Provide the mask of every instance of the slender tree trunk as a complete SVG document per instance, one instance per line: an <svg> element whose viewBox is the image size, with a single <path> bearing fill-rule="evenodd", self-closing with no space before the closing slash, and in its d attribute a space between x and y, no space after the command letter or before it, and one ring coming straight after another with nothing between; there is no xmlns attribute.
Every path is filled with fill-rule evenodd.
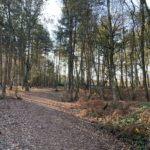
<svg viewBox="0 0 150 150"><path fill-rule="evenodd" d="M73 77L74 63L74 55L73 40L73 19L70 15L69 17L69 48L68 52L69 50L68 63L68 88L70 96L70 101L73 101L74 97L73 99L73 87L74 89L73 84Z"/></svg>
<svg viewBox="0 0 150 150"><path fill-rule="evenodd" d="M0 84L2 87L2 29L0 25Z"/></svg>
<svg viewBox="0 0 150 150"><path fill-rule="evenodd" d="M5 53L5 64L4 73L4 77L2 89L2 97L5 97L6 95L6 89L7 79L7 75L8 69L7 71L8 67L8 54L10 50L10 45L11 41L10 39L9 47L6 48Z"/></svg>
<svg viewBox="0 0 150 150"><path fill-rule="evenodd" d="M29 49L28 51L26 63L25 74L24 84L25 86L25 91L29 91L29 72L30 68L29 59Z"/></svg>
<svg viewBox="0 0 150 150"><path fill-rule="evenodd" d="M14 70L12 69L13 63L12 65L13 61L12 62L13 58L13 53L12 49L14 48L12 43L11 45L11 50L8 55L8 82L7 80L9 87L10 85L10 91L12 89L13 83L14 78L13 73Z"/></svg>
<svg viewBox="0 0 150 150"><path fill-rule="evenodd" d="M77 62L78 64L78 60L75 60L75 65L76 79L76 83L75 81L76 85L75 96L74 98L76 102L79 98L80 86L80 80L78 68Z"/></svg>
<svg viewBox="0 0 150 150"><path fill-rule="evenodd" d="M125 65L125 85L127 89L128 87L128 71L127 62ZM127 59L127 55L125 49L124 50L125 59L126 63L128 60Z"/></svg>
<svg viewBox="0 0 150 150"><path fill-rule="evenodd" d="M113 100L115 101L119 99L119 97L117 93L118 93L117 91L117 87L115 77L115 69L113 57L114 55L114 41L113 36L114 38L112 27L111 17L110 6L110 0L107 0L107 6L108 16L108 20L109 36L109 42L110 46L109 53L109 64L110 74L111 86L113 94Z"/></svg>
<svg viewBox="0 0 150 150"><path fill-rule="evenodd" d="M136 63L136 52L135 37L135 21L134 17L135 13L135 7L133 1L131 0L132 5L133 7L133 11L131 12L131 16L133 24L132 28L132 32L131 47L130 61L131 63L131 98L133 101L136 97L136 78L137 80L136 75L137 71L136 69L136 65L135 67Z"/></svg>
<svg viewBox="0 0 150 150"><path fill-rule="evenodd" d="M121 52L120 56L121 54L120 59L121 57L120 64L120 74L121 72L120 77L120 85L123 89L124 88L124 84L123 75L123 58L122 54L123 54L121 50Z"/></svg>
<svg viewBox="0 0 150 150"><path fill-rule="evenodd" d="M130 65L131 69L130 74L131 72L130 76L131 86L131 100L134 100L135 98L135 85L133 71L133 50L130 55Z"/></svg>
<svg viewBox="0 0 150 150"><path fill-rule="evenodd" d="M81 75L80 79L80 83L81 87L85 84L84 77L85 76L84 73L83 64L84 66L84 60L83 59L84 55L82 54L84 54L85 46L84 39L82 42L81 56L79 57L81 57L80 68Z"/></svg>
<svg viewBox="0 0 150 150"><path fill-rule="evenodd" d="M144 49L145 41L144 37L145 27L145 20L144 5L144 0L140 0L140 4L141 18L141 29L140 44L140 48L141 56L142 66L143 80L144 94L145 97L148 102L149 100L149 96L147 84L147 80L145 66L145 54Z"/></svg>
<svg viewBox="0 0 150 150"><path fill-rule="evenodd" d="M11 48L11 52L9 53L8 62L8 81L7 81L9 85L9 90L12 90L14 81L14 76L15 78L14 74L15 75L14 71L15 71L13 68L13 59L12 61L13 57L13 51L12 51L14 48L12 44Z"/></svg>
<svg viewBox="0 0 150 150"><path fill-rule="evenodd" d="M16 43L16 39L14 38L13 48L14 58L14 63L13 67L14 73L14 82L15 90L15 94L16 98L18 98L18 94L17 96L18 90L18 72L17 59L17 54Z"/></svg>
<svg viewBox="0 0 150 150"><path fill-rule="evenodd" d="M29 26L28 29L28 39L27 52L26 64L25 69L25 78L24 82L25 80L24 86L25 84L25 91L29 91L29 75L31 67L30 60L30 56L31 52L30 54L31 48L31 31Z"/></svg>
<svg viewBox="0 0 150 150"><path fill-rule="evenodd" d="M24 79L25 91L29 91L29 77L31 66L30 62L31 48L31 20L32 22L31 17L32 5L31 7L32 3L30 1L26 1L26 7L29 9L26 11L27 17L28 15L27 24L27 41L28 39L27 46L27 53L25 65L25 75Z"/></svg>

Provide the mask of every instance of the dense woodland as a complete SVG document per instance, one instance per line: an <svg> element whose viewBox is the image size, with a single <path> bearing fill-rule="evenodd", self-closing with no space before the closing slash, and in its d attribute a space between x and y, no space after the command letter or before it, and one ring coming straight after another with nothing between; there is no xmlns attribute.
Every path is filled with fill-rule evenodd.
<svg viewBox="0 0 150 150"><path fill-rule="evenodd" d="M150 9L148 5L148 0L59 0L62 5L62 14L54 33L55 37L52 37L43 22L43 17L42 13L48 1L44 0L0 0L0 103L0 149L54 149L91 149L95 150L104 149L121 149L150 150L150 54ZM8 93L13 93L13 96L8 96ZM53 22L45 22L48 24Z"/></svg>
<svg viewBox="0 0 150 150"><path fill-rule="evenodd" d="M79 88L85 88L89 90L89 97L95 92L101 96L101 100L106 98L104 92L107 87L111 89L114 101L122 99L122 91L126 88L130 89L129 95L129 99L135 100L137 94L137 90L141 88L145 98L145 100L149 100L149 95L148 90L150 82L149 81L149 62L150 34L150 11L145 0L140 0L140 4L136 4L131 0L104 0L98 1L86 0L81 1L69 0L71 1L63 0L63 13L57 33L57 50L59 54L60 61L62 61L62 55L66 54L65 57L68 61L68 77L67 75L68 83L68 89L70 93L70 98L74 100L78 99Z"/></svg>
<svg viewBox="0 0 150 150"><path fill-rule="evenodd" d="M150 10L145 0L142 0L138 3L133 2L133 0L98 0L100 1L86 0L79 1L73 0L63 0L62 16L56 31L55 32L56 38L53 43L48 32L40 22L40 17L44 2L43 0L1 0L0 4L0 81L2 88L2 96L5 96L6 92L6 87L10 89L15 88L17 94L17 87L22 86L27 92L31 86L42 87L46 87L55 86L56 90L58 86L63 85L69 94L70 101L78 100L80 89L86 89L89 93L89 98L95 93L99 95L102 99L106 99L105 90L110 89L113 101L123 99L123 94L127 88L128 90L128 99L135 100L138 92L138 91L142 92L144 97L143 100L149 100L150 72L149 60L150 54L149 52L150 48Z"/></svg>
<svg viewBox="0 0 150 150"><path fill-rule="evenodd" d="M42 0L1 0L0 3L0 83L2 87L2 96L5 96L6 92L6 85L10 90L14 86L17 93L17 87L22 86L27 92L31 85L31 81L34 86L49 86L52 80L54 72L54 65L52 61L48 57L49 52L52 47L52 42L49 34L47 30L43 26L40 22L39 19L44 1Z"/></svg>

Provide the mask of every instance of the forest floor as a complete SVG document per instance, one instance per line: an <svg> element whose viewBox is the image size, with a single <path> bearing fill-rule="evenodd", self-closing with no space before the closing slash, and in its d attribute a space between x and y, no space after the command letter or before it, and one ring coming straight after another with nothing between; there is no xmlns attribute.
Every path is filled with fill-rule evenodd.
<svg viewBox="0 0 150 150"><path fill-rule="evenodd" d="M79 107L80 103L73 103L63 102L62 99L63 92L57 92L53 89L33 89L29 92L23 92L19 93L23 100L18 100L9 98L9 99L0 100L0 150L127 150L128 148L127 144L124 143L117 140L115 136L108 134L103 130L99 130L91 121L82 118L82 115L80 115L81 108Z"/></svg>

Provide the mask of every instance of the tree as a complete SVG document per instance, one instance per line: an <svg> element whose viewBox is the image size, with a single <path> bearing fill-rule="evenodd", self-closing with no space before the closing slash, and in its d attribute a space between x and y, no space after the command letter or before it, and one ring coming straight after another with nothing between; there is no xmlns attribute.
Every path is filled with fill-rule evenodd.
<svg viewBox="0 0 150 150"><path fill-rule="evenodd" d="M140 6L141 20L141 27L140 42L140 46L141 58L142 70L143 76L143 80L144 94L147 101L149 101L149 97L147 83L147 79L145 67L145 49L144 51L145 39L144 37L145 33L145 17L144 4L144 0L140 0Z"/></svg>
<svg viewBox="0 0 150 150"><path fill-rule="evenodd" d="M33 56L38 51L42 61L41 66L43 71L45 71L44 76L44 80L45 84L47 79L49 82L47 73L48 75L51 72L53 72L53 62L49 61L48 54L52 47L52 42L49 35L48 31L44 29L43 25L39 24L39 17L44 0L37 0L39 1L31 0L20 1L16 0L8 0L6 1L2 0L0 3L0 46L0 81L2 85L2 95L5 96L6 94L6 88L8 84L10 91L15 85L16 93L17 97L17 86L20 85L24 86L27 91L29 88L29 81L31 78L32 65L35 63L32 60ZM39 42L38 48L36 44L35 46L36 40Z"/></svg>

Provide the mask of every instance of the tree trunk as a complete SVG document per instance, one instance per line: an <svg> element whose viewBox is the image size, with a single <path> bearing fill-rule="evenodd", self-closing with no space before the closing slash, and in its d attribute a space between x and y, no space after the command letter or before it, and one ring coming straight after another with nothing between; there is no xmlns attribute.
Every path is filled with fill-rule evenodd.
<svg viewBox="0 0 150 150"><path fill-rule="evenodd" d="M2 87L2 30L0 25L0 84Z"/></svg>
<svg viewBox="0 0 150 150"><path fill-rule="evenodd" d="M117 87L115 79L115 69L113 57L114 55L114 39L113 39L114 37L112 27L111 15L110 8L110 0L107 0L107 7L108 17L108 21L109 37L109 47L110 45L109 54L109 66L110 74L109 74L111 82L111 86L113 94L113 100L115 101L119 99L117 92Z"/></svg>
<svg viewBox="0 0 150 150"><path fill-rule="evenodd" d="M73 36L72 38L73 30L73 19L70 15L69 18L69 46L68 53L69 51L68 55L69 53L68 58L68 89L70 96L70 101L73 101L73 70L74 66L73 68L74 56L74 50L72 45L73 43L73 38L72 40Z"/></svg>
<svg viewBox="0 0 150 150"><path fill-rule="evenodd" d="M7 73L8 69L7 71L8 67L8 55L10 48L9 46L7 49L6 47L5 54L5 62L4 75L4 79L2 89L2 97L5 97L6 95L6 91L7 77Z"/></svg>
<svg viewBox="0 0 150 150"><path fill-rule="evenodd" d="M145 27L145 20L144 5L144 0L140 0L140 5L141 19L141 29L140 44L141 59L142 65L143 80L144 94L144 95L147 101L149 101L149 96L147 84L147 80L145 66L145 54L144 49L145 41L144 37Z"/></svg>

